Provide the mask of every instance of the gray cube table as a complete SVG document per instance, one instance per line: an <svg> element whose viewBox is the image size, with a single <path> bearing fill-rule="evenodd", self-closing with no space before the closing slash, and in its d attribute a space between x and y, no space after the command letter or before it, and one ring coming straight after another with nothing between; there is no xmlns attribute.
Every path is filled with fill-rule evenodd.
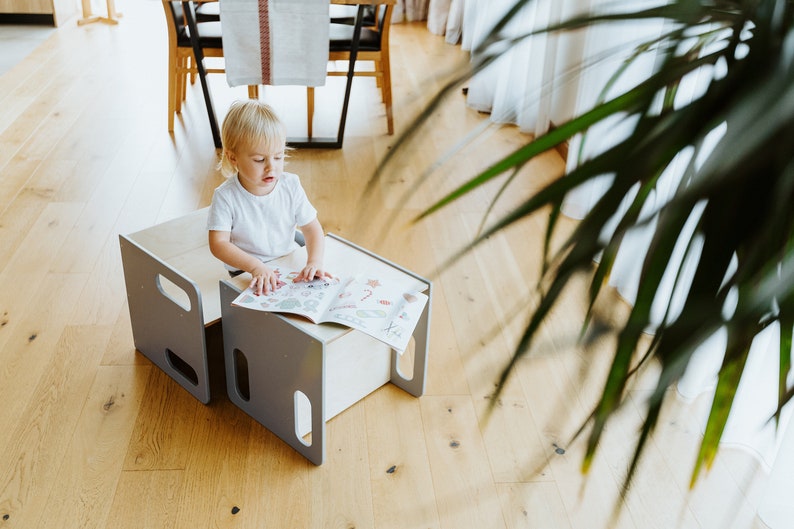
<svg viewBox="0 0 794 529"><path fill-rule="evenodd" d="M399 353L383 343L359 331L334 323L314 324L299 316L259 311L232 305L233 301L247 285L251 277L246 274L235 279L221 281L220 289L227 390L231 401L315 464L322 465L325 455L325 423L385 383L391 382L414 396L422 395L425 387L432 295L430 281L330 233L326 238L325 267L336 275L352 276L362 273L373 273L398 283L407 290L425 291L430 298L413 332L412 347L404 353L413 359L408 363ZM305 261L305 248L289 256L270 262L272 266L295 270L302 268Z"/></svg>

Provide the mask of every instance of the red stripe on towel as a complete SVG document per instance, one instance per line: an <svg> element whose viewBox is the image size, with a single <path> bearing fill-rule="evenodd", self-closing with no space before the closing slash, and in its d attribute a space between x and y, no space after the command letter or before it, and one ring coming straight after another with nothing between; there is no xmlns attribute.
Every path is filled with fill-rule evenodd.
<svg viewBox="0 0 794 529"><path fill-rule="evenodd" d="M262 80L262 84L268 85L272 84L271 59L271 45L269 19L269 4L268 0L258 0L259 8L260 36L260 49Z"/></svg>

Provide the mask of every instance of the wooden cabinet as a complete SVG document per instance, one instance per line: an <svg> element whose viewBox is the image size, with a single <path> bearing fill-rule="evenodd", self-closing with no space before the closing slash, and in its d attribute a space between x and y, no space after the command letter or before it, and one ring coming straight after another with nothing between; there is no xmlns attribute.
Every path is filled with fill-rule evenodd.
<svg viewBox="0 0 794 529"><path fill-rule="evenodd" d="M4 19L22 22L47 22L56 26L61 25L76 15L78 12L79 5L77 0L0 0L0 22Z"/></svg>

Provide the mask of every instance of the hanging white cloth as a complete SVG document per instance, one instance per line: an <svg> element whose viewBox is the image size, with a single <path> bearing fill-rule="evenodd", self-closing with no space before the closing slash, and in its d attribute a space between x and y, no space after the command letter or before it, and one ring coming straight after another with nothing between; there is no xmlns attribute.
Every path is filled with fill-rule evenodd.
<svg viewBox="0 0 794 529"><path fill-rule="evenodd" d="M227 82L230 86L253 85L287 85L320 86L325 85L329 47L329 0L221 0L220 7L222 26L222 35Z"/></svg>

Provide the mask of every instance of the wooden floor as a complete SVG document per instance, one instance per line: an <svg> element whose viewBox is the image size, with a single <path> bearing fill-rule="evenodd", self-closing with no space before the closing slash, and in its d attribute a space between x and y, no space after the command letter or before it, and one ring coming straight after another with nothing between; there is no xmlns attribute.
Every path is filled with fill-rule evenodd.
<svg viewBox="0 0 794 529"><path fill-rule="evenodd" d="M765 475L742 452L726 450L694 491L688 491L689 475L700 433L689 406L672 395L632 490L616 520L610 518L630 456L644 396L652 389L652 373L644 373L632 388L630 403L610 426L587 479L580 474L582 443L570 439L590 409L609 355L606 342L583 351L573 347L584 309L581 292L572 290L548 320L534 354L522 362L488 416L495 383L521 329L538 272L544 217L530 218L451 266L442 263L476 232L495 188L484 189L422 223L407 223L435 197L494 158L527 140L513 128L489 129L421 186L416 177L485 116L467 109L459 92L435 115L423 137L396 162L381 185L361 196L376 163L392 145L373 80L357 78L344 149L293 151L288 168L300 175L326 229L358 242L434 280L430 362L425 396L417 399L388 384L329 422L327 462L316 468L220 395L204 407L133 348L117 237L204 207L221 179L198 83L192 87L173 136L166 131L166 28L159 0L139 0L116 5L124 15L119 26L66 24L0 79L0 500L0 529L90 528L137 529L268 528L484 529L551 528L596 529L751 528ZM424 100L438 88L442 72L464 54L416 24L394 26L392 45L396 127L401 131ZM526 168L495 208L499 212L562 172L563 160L551 152ZM305 106L302 88L262 90L287 120L292 134L304 134ZM332 134L340 107L338 83L318 91L317 134ZM228 88L220 75L211 84L221 119L231 99L245 97L245 88Z"/></svg>

